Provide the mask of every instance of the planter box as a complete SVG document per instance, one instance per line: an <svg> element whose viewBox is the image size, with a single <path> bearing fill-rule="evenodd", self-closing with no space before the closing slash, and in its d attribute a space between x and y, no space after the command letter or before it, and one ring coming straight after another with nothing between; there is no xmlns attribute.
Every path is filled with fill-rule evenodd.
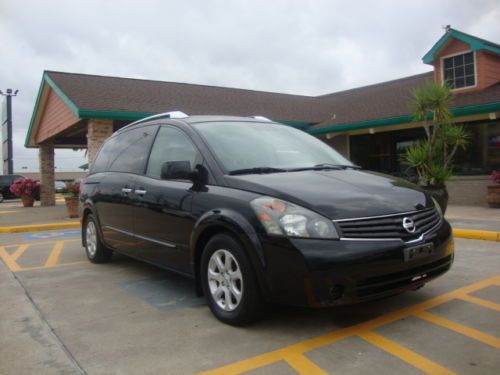
<svg viewBox="0 0 500 375"><path fill-rule="evenodd" d="M495 208L500 208L500 184L496 184L498 185L491 185L487 187L487 199L486 199L489 206Z"/></svg>
<svg viewBox="0 0 500 375"><path fill-rule="evenodd" d="M65 201L67 209L68 214L70 218L78 218L79 216L79 197L65 197Z"/></svg>

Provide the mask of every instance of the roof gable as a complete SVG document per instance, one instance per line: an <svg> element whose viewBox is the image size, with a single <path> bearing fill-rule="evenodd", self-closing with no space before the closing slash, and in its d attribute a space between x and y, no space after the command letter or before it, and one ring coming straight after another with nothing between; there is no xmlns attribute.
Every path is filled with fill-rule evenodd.
<svg viewBox="0 0 500 375"><path fill-rule="evenodd" d="M435 59L438 55L440 50L444 47L451 38L459 40L469 45L471 50L474 51L484 50L496 54L500 54L500 45L462 32L448 27L445 33L428 52L424 55L422 59L424 63L429 64L433 64Z"/></svg>
<svg viewBox="0 0 500 375"><path fill-rule="evenodd" d="M40 124L44 115L48 99L51 95L51 93L55 93L58 98L68 109L71 113L78 117L78 109L70 99L66 95L52 80L44 71L37 95L35 104L31 118L25 142L25 147L34 147L36 143L35 138L38 132Z"/></svg>

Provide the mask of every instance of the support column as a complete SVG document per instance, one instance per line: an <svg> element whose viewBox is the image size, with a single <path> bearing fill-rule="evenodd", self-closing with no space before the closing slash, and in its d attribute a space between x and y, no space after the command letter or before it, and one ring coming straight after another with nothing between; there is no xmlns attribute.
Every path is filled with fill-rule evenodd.
<svg viewBox="0 0 500 375"><path fill-rule="evenodd" d="M97 153L100 147L104 141L112 135L113 131L113 124L112 120L103 120L91 119L88 121L87 142L87 153L89 168L94 160Z"/></svg>
<svg viewBox="0 0 500 375"><path fill-rule="evenodd" d="M55 185L54 187L55 179L54 152L54 146L53 141L49 141L51 140L39 144L39 168L41 176L40 183L41 183L40 194L40 202L41 206L51 206L55 205Z"/></svg>

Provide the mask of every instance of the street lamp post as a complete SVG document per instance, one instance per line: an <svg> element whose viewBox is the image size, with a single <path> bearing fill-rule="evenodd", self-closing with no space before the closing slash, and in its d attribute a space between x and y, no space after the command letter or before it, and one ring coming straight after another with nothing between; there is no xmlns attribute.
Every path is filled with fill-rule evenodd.
<svg viewBox="0 0 500 375"><path fill-rule="evenodd" d="M0 95L5 96L5 105L2 112L2 129L3 167L3 174L13 174L13 152L12 129L12 97L17 95L18 90L7 89L5 93L0 90Z"/></svg>

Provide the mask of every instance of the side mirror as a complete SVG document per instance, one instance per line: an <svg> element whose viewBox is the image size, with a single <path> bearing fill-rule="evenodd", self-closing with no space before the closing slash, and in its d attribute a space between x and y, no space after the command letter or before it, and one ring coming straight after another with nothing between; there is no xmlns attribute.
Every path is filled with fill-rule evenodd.
<svg viewBox="0 0 500 375"><path fill-rule="evenodd" d="M193 180L193 174L190 163L189 161L169 161L171 162L166 162L162 164L161 171L161 180L181 179L188 180Z"/></svg>

